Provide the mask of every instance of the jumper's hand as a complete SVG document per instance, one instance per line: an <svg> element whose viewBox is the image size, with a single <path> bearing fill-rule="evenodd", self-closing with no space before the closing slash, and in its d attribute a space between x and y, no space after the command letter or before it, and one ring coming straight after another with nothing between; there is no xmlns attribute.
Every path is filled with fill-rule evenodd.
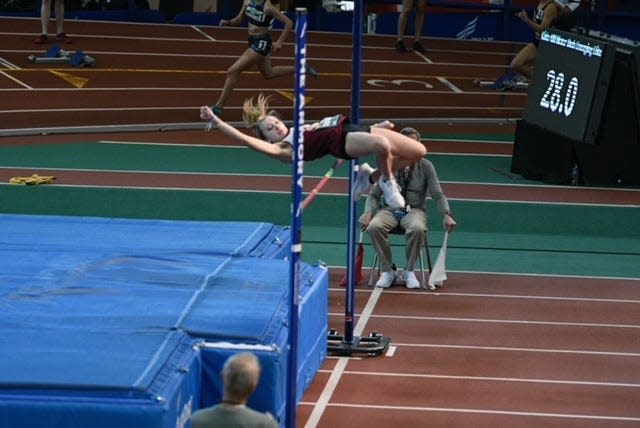
<svg viewBox="0 0 640 428"><path fill-rule="evenodd" d="M282 44L278 42L274 42L276 43L273 43L271 51L273 52L271 53L276 53L282 49Z"/></svg>
<svg viewBox="0 0 640 428"><path fill-rule="evenodd" d="M200 118L206 122L208 122L205 128L205 131L209 131L216 128L216 123L217 125L218 118L213 112L209 106L202 106L200 109Z"/></svg>
<svg viewBox="0 0 640 428"><path fill-rule="evenodd" d="M210 121L217 117L215 115L209 106L202 106L200 109L200 116L201 120Z"/></svg>

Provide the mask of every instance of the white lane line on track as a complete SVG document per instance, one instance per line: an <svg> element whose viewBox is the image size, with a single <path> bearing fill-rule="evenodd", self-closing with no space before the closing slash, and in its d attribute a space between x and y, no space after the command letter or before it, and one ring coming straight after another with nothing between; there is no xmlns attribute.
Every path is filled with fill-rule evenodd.
<svg viewBox="0 0 640 428"><path fill-rule="evenodd" d="M436 138L432 138L427 136L422 139L431 142L441 142L464 143L491 144L508 145L513 145L515 141L501 140L481 140L470 138L465 138L463 135L459 138L442 138L440 137Z"/></svg>
<svg viewBox="0 0 640 428"><path fill-rule="evenodd" d="M250 149L246 146L236 145L213 145L205 144L183 143L154 142L130 141L101 140L100 140L96 142L99 144L116 145L130 145L155 146L162 147L167 146L186 147L184 148L193 147L223 148L238 149L242 150L246 149Z"/></svg>
<svg viewBox="0 0 640 428"><path fill-rule="evenodd" d="M533 274L527 273L518 273L498 272L480 271L450 270L448 271L462 274L481 275L517 276L528 276L538 278L565 278L588 279L606 279L615 280L636 281L640 281L640 278L631 278L609 277L605 276L573 275L556 274L538 273ZM599 206L597 203L593 206Z"/></svg>
<svg viewBox="0 0 640 428"><path fill-rule="evenodd" d="M437 321L473 323L513 324L533 325L556 326L581 327L590 328L609 328L632 329L640 329L640 325L620 324L590 323L568 322L537 321L523 320L495 319L469 318L445 317L410 316L400 315L374 315L373 318L412 320Z"/></svg>
<svg viewBox="0 0 640 428"><path fill-rule="evenodd" d="M596 207L604 207L635 208L640 208L640 205L626 204L607 204L579 202L548 201L524 200L496 199L476 198L446 198L450 201L480 201L494 203L503 203L526 204L549 205L577 206ZM460 182L453 182L441 181L441 183L453 183L464 184ZM537 251L532 249L530 251Z"/></svg>
<svg viewBox="0 0 640 428"><path fill-rule="evenodd" d="M489 144L510 145L514 144L511 142L495 140L494 141L490 140L456 139L440 139L422 138L425 140L432 142L448 141L456 143L468 143ZM175 144L187 147L192 145L197 146L199 144L182 143L148 142L142 141L128 141L106 140L100 140L99 143L122 144L147 144L151 145L155 144L160 146L165 145L171 145ZM505 156L507 155L497 154L495 155L489 154L469 153L461 152L452 153L448 152L436 152L439 156L450 155L454 156L459 155L467 156L468 155L491 156ZM238 146L218 146L221 147L241 147L245 148L247 146L242 146L237 142ZM570 187L575 189L575 185Z"/></svg>
<svg viewBox="0 0 640 428"><path fill-rule="evenodd" d="M551 417L568 419L607 420L616 421L640 421L640 417L631 417L600 415L568 414L533 412L511 411L507 410L451 408L439 407L399 406L381 405L352 404L337 403L331 403L329 407L337 407L359 409L369 409L411 411L461 413L518 416L529 416L550 418ZM312 405L315 403L303 402L304 405Z"/></svg>
<svg viewBox="0 0 640 428"><path fill-rule="evenodd" d="M218 192L233 193L272 194L278 194L287 195L291 193L290 190L284 191L250 191L238 189L230 190L226 190L206 188L193 188L171 187L159 187L155 186L151 187L147 186L124 186L120 185L116 186L112 185L108 186L102 185L78 185L56 184L55 187L66 188L106 189L114 189L118 190L129 189L150 190L171 191L194 192ZM16 187L16 185L8 183L0 183L0 187L5 186Z"/></svg>
<svg viewBox="0 0 640 428"><path fill-rule="evenodd" d="M349 359L346 357L340 357L332 371L328 381L314 406L313 410L305 424L305 428L313 428L317 426L344 372ZM359 318L353 333L355 338L360 336L372 314L376 304L380 297L382 292L382 288L376 288L371 293L367 302Z"/></svg>
<svg viewBox="0 0 640 428"><path fill-rule="evenodd" d="M115 92L119 91L134 92L179 92L202 91L212 91L216 89L212 87L173 87L165 86L161 87L145 86L143 87L96 87L82 88L82 92L98 92L102 91ZM86 72L106 72L111 73L120 71L125 72L156 73L160 74L173 72L187 74L221 74L227 72L217 72L209 70L182 70L164 71L148 69L144 70L139 69L135 70L119 69L101 70L90 69L81 71ZM360 93L397 93L406 94L406 90L399 88L394 90L390 85L388 88L382 89L363 88ZM306 92L319 93L351 93L351 89L341 88L330 89L328 88L308 88ZM256 87L237 88L236 91L249 92L254 92L258 89L275 92L282 91L291 91L291 88L272 88L264 89L264 85L256 85ZM438 95L442 94L452 96L451 92L443 90L422 90L412 89L411 94L419 94ZM77 88L39 88L38 91L49 92L54 92L77 91ZM524 97L526 94L512 92L504 95L500 94L498 96L511 96ZM465 92L465 95L476 95L485 96L486 92ZM19 69L26 72L39 71L48 72L51 68L32 70ZM22 89L16 88L7 88L2 91L23 91ZM255 72L246 72L250 74Z"/></svg>
<svg viewBox="0 0 640 428"><path fill-rule="evenodd" d="M596 298L587 298L555 296L545 296L523 295L494 294L474 293L454 293L448 292L446 293L433 293L431 294L442 296L467 297L492 298L518 299L539 300L549 300L579 302L615 303L627 303L640 304L639 300L610 299Z"/></svg>
<svg viewBox="0 0 640 428"><path fill-rule="evenodd" d="M345 373L349 374L367 376L404 377L408 378L462 380L502 382L527 383L559 384L564 385L600 386L605 387L640 388L640 384L636 383L600 382L592 381L583 381L561 380L548 379L526 378L510 378L483 376L467 376L445 375L410 373L386 372L378 371L374 372L346 370ZM326 373L330 370L322 369L321 368L320 372Z"/></svg>
<svg viewBox="0 0 640 428"><path fill-rule="evenodd" d="M447 152L441 152L436 154L438 154L438 156L450 156L454 157L458 156L473 157L493 157L510 158L513 156L509 154L501 154L495 153L497 154L474 153L469 153ZM461 140L460 142L466 142Z"/></svg>
<svg viewBox="0 0 640 428"><path fill-rule="evenodd" d="M182 53L150 52L143 52L103 51L99 51L91 50L90 53L94 56L104 57L109 55L114 56L147 57L178 58L208 58L213 59L230 58L230 59L239 57L236 55L207 54L193 53ZM28 54L34 51L22 50L0 50L0 53L23 53ZM82 71L90 71L99 72L97 71L110 72L120 70L115 68L103 69L96 68L92 69L86 69ZM164 68L165 72L187 72L187 69L168 69ZM201 43L210 43L210 41L198 39L199 40L190 40ZM130 69L127 71L142 71L146 68L139 68L137 69ZM191 70L192 73L202 72L202 70ZM274 57L274 59L286 59L286 57ZM212 39L218 42L218 40Z"/></svg>
<svg viewBox="0 0 640 428"><path fill-rule="evenodd" d="M51 108L29 109L3 110L0 113L17 113L40 112L62 112L113 111L159 111L182 110L199 110L200 106L174 106L154 107L148 106L146 107L126 107L98 108ZM418 110L435 110L439 111L448 110L459 110L461 107L451 106L408 106L404 107L394 107L394 110L410 110L414 112ZM326 109L341 110L344 106L335 105L337 106L306 106L305 109ZM490 110L509 111L520 111L521 109L513 107L491 107ZM383 106L362 105L361 109L389 109ZM487 110L486 106L482 107L464 107L465 110ZM84 91L82 88L78 90Z"/></svg>
<svg viewBox="0 0 640 428"><path fill-rule="evenodd" d="M84 39L90 40L103 39L113 39L126 40L164 42L168 41L175 42L209 43L209 40L190 38L164 37L127 36L91 34L80 34L66 33L71 37L79 42ZM34 33L12 33L0 32L0 36L5 35L13 36L17 35L32 36ZM246 44L246 42L229 40L224 43L239 43ZM149 53L128 53L134 55L145 55ZM10 52L11 50L2 49L0 52ZM173 54L164 54L168 56Z"/></svg>
<svg viewBox="0 0 640 428"><path fill-rule="evenodd" d="M519 352L542 353L555 354L588 355L628 357L639 357L640 353L620 352L594 351L582 350L560 349L532 348L510 347L488 346L453 345L437 344L415 344L394 342L396 346L400 347L429 348L459 349L464 350L475 350L509 352Z"/></svg>
<svg viewBox="0 0 640 428"><path fill-rule="evenodd" d="M5 72L0 70L0 74L11 80L27 89L34 89L28 85L20 80L10 75ZM3 91L7 92L4 90L3 90Z"/></svg>
<svg viewBox="0 0 640 428"><path fill-rule="evenodd" d="M449 270L448 268L447 272L468 275L489 275L512 276L524 276L536 278L563 278L586 279L606 280L617 281L636 281L640 282L640 278L634 277L619 277L601 276L579 275L553 274L540 273L506 272L473 271L461 270ZM395 293L424 294L424 291L394 291ZM345 266L327 265L331 269L345 269ZM334 291L339 290L344 290L344 288L331 287L330 290ZM435 295L451 294L449 293L429 293ZM450 293L454 295L458 294L463 295L467 295L463 293ZM468 293L471 297L475 293ZM362 290L360 291L368 292L368 290ZM468 199L459 199L463 201ZM506 203L511 201L502 201ZM619 207L623 205L615 205Z"/></svg>
<svg viewBox="0 0 640 428"><path fill-rule="evenodd" d="M1 65L9 69L18 70L22 69L18 66L12 63L4 58L0 57L0 65Z"/></svg>
<svg viewBox="0 0 640 428"><path fill-rule="evenodd" d="M56 109L52 108L34 109L1 110L0 113L17 113L40 112L84 112L93 111L97 112L114 111L153 111L176 110L192 110L196 111L199 107L192 106L162 107L152 107L124 107L102 108L68 108L66 109L62 108Z"/></svg>
<svg viewBox="0 0 640 428"><path fill-rule="evenodd" d="M290 179L291 175L277 174L244 173L237 174L226 172L217 172L179 171L181 172L171 171L141 170L115 169L94 169L84 168L36 167L42 170L68 172L83 172L123 174L175 175L186 176L192 175L216 177L221 176L225 177L231 175L239 177L259 177L263 178L267 176L270 178L281 178ZM7 169L34 169L34 166L13 166L0 166L0 170ZM308 175L304 177L321 178L324 176ZM348 178L342 177L333 177L341 180L345 180ZM253 191L249 189L248 191Z"/></svg>
<svg viewBox="0 0 640 428"><path fill-rule="evenodd" d="M196 26L195 25L191 25L190 28L191 28L197 32L202 35L206 38L211 41L216 41L216 39L205 32Z"/></svg>
<svg viewBox="0 0 640 428"><path fill-rule="evenodd" d="M603 207L633 209L640 208L640 205L624 204L607 204L580 202L554 201L527 200L503 199L470 198L448 197L448 201L467 202L485 202L502 204L549 205L575 206L596 207ZM525 188L532 185L516 184L475 183L475 185L487 185L492 186L501 185L513 187L520 187ZM328 192L324 192L324 196L345 196L342 193ZM517 249L518 251L541 252L546 252L549 250L523 249ZM455 182L451 181L441 180L441 184L469 184L467 183ZM491 247L487 248L481 248L481 249L498 251L502 248L495 248ZM569 275L548 275L553 277L558 276L564 277ZM560 253L567 252L562 250L554 250ZM521 273L524 275L531 275L531 273ZM417 291L412 293L421 293L421 291ZM622 279L614 277L613 279ZM436 295L439 293L430 293ZM595 250L593 253L598 254ZM631 278L623 278L626 279L633 279ZM538 187L534 185L532 187Z"/></svg>
<svg viewBox="0 0 640 428"><path fill-rule="evenodd" d="M453 91L453 92L458 93L462 93L463 91L448 80L444 77L438 76L437 79L439 81ZM423 54L413 51L419 56L420 56L423 60L429 64L435 64L430 59Z"/></svg>
<svg viewBox="0 0 640 428"><path fill-rule="evenodd" d="M186 54L163 52L143 52L121 51L92 51L89 53L103 55L151 56L178 57L230 58L237 58L237 55L204 54L202 53ZM187 38L161 38L139 37L113 36L90 36L78 35L78 37L87 37L109 39L142 40L148 40L160 42L166 41L179 42L210 43L210 40ZM504 70L504 64L473 64L461 62L434 62L427 59L426 64L430 65L447 66L461 68L488 69L499 69ZM310 57L316 62L351 63L352 60L348 55L343 58L334 57L328 58ZM17 49L0 49L0 53L18 53L31 54L34 50ZM241 40L223 40L212 39L218 42L228 44L242 44L246 46L246 42ZM384 63L388 61L382 59L363 59L362 64L369 64ZM395 64L417 64L413 61L393 60ZM290 57L280 56L275 56L271 58L275 60L286 59L291 59ZM326 46L335 50L341 46ZM284 43L285 46L289 45L293 46L293 43ZM352 50L352 46L343 46ZM0 36L4 34L0 32Z"/></svg>

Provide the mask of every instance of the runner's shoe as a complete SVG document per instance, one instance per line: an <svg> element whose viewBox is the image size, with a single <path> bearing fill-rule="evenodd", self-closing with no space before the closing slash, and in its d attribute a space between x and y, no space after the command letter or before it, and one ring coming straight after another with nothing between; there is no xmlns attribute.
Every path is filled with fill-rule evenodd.
<svg viewBox="0 0 640 428"><path fill-rule="evenodd" d="M307 74L308 74L315 79L318 77L318 73L316 69L310 65L309 64L305 64L305 70Z"/></svg>
<svg viewBox="0 0 640 428"><path fill-rule="evenodd" d="M504 91L508 91L513 90L516 88L516 84L517 84L515 80L504 80L502 83L502 87L500 88Z"/></svg>
<svg viewBox="0 0 640 428"><path fill-rule="evenodd" d="M498 78L494 83L492 87L495 90L505 90L505 85L507 89L511 89L514 85L515 80L518 74L515 71L511 70Z"/></svg>
<svg viewBox="0 0 640 428"><path fill-rule="evenodd" d="M400 187L394 179L390 179L385 182L381 176L378 182L384 196L386 204L393 209L404 209L406 203L400 191Z"/></svg>
<svg viewBox="0 0 640 428"><path fill-rule="evenodd" d="M72 40L63 32L56 34L56 39L60 42L62 42L68 44L72 43Z"/></svg>
<svg viewBox="0 0 640 428"><path fill-rule="evenodd" d="M212 112L217 116L220 117L222 116L224 112L224 108L216 105L214 105L210 107Z"/></svg>
<svg viewBox="0 0 640 428"><path fill-rule="evenodd" d="M359 167L354 186L354 200L358 200L361 196L369 190L372 185L370 178L371 175L374 170L368 163L362 163Z"/></svg>
<svg viewBox="0 0 640 428"><path fill-rule="evenodd" d="M42 34L33 41L37 44L44 44L48 42L48 37L46 34Z"/></svg>
<svg viewBox="0 0 640 428"><path fill-rule="evenodd" d="M403 40L398 40L395 47L396 51L401 52L408 52L408 51L405 44Z"/></svg>

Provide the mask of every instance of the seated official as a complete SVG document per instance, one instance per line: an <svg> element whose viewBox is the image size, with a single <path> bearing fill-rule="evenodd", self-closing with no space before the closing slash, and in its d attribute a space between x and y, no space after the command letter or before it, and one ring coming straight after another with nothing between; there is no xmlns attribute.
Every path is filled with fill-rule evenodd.
<svg viewBox="0 0 640 428"><path fill-rule="evenodd" d="M381 275L375 286L385 288L397 282L404 282L407 288L417 288L421 286L414 273L415 262L423 245L427 228L426 199L429 194L435 202L438 209L444 218L444 228L449 232L454 230L456 223L451 213L448 201L443 192L434 166L428 159L422 159L398 171L395 178L408 205L405 209L393 209L386 204L381 190L376 183L367 197L364 213L359 220L360 228L368 232L371 238L372 244L381 262ZM398 276L394 268L388 234L399 225L405 230L406 242L406 267L402 276ZM403 134L420 141L420 136L417 130L408 127L401 130Z"/></svg>

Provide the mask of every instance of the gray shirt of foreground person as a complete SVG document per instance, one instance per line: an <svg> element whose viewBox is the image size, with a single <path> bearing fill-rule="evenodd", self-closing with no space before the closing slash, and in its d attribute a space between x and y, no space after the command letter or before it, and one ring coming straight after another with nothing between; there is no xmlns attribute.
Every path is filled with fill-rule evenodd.
<svg viewBox="0 0 640 428"><path fill-rule="evenodd" d="M221 375L223 380L223 395L221 403L208 408L200 409L193 413L191 420L193 428L222 428L226 427L241 428L279 428L278 424L270 413L263 413L249 408L246 404L248 399L253 393L258 385L261 372L261 365L256 355L250 352L241 352L230 357L225 361Z"/></svg>
<svg viewBox="0 0 640 428"><path fill-rule="evenodd" d="M192 427L195 428L255 428L279 428L278 424L270 413L265 413L259 412L250 408L245 405L229 405L223 403L201 410L192 417Z"/></svg>

